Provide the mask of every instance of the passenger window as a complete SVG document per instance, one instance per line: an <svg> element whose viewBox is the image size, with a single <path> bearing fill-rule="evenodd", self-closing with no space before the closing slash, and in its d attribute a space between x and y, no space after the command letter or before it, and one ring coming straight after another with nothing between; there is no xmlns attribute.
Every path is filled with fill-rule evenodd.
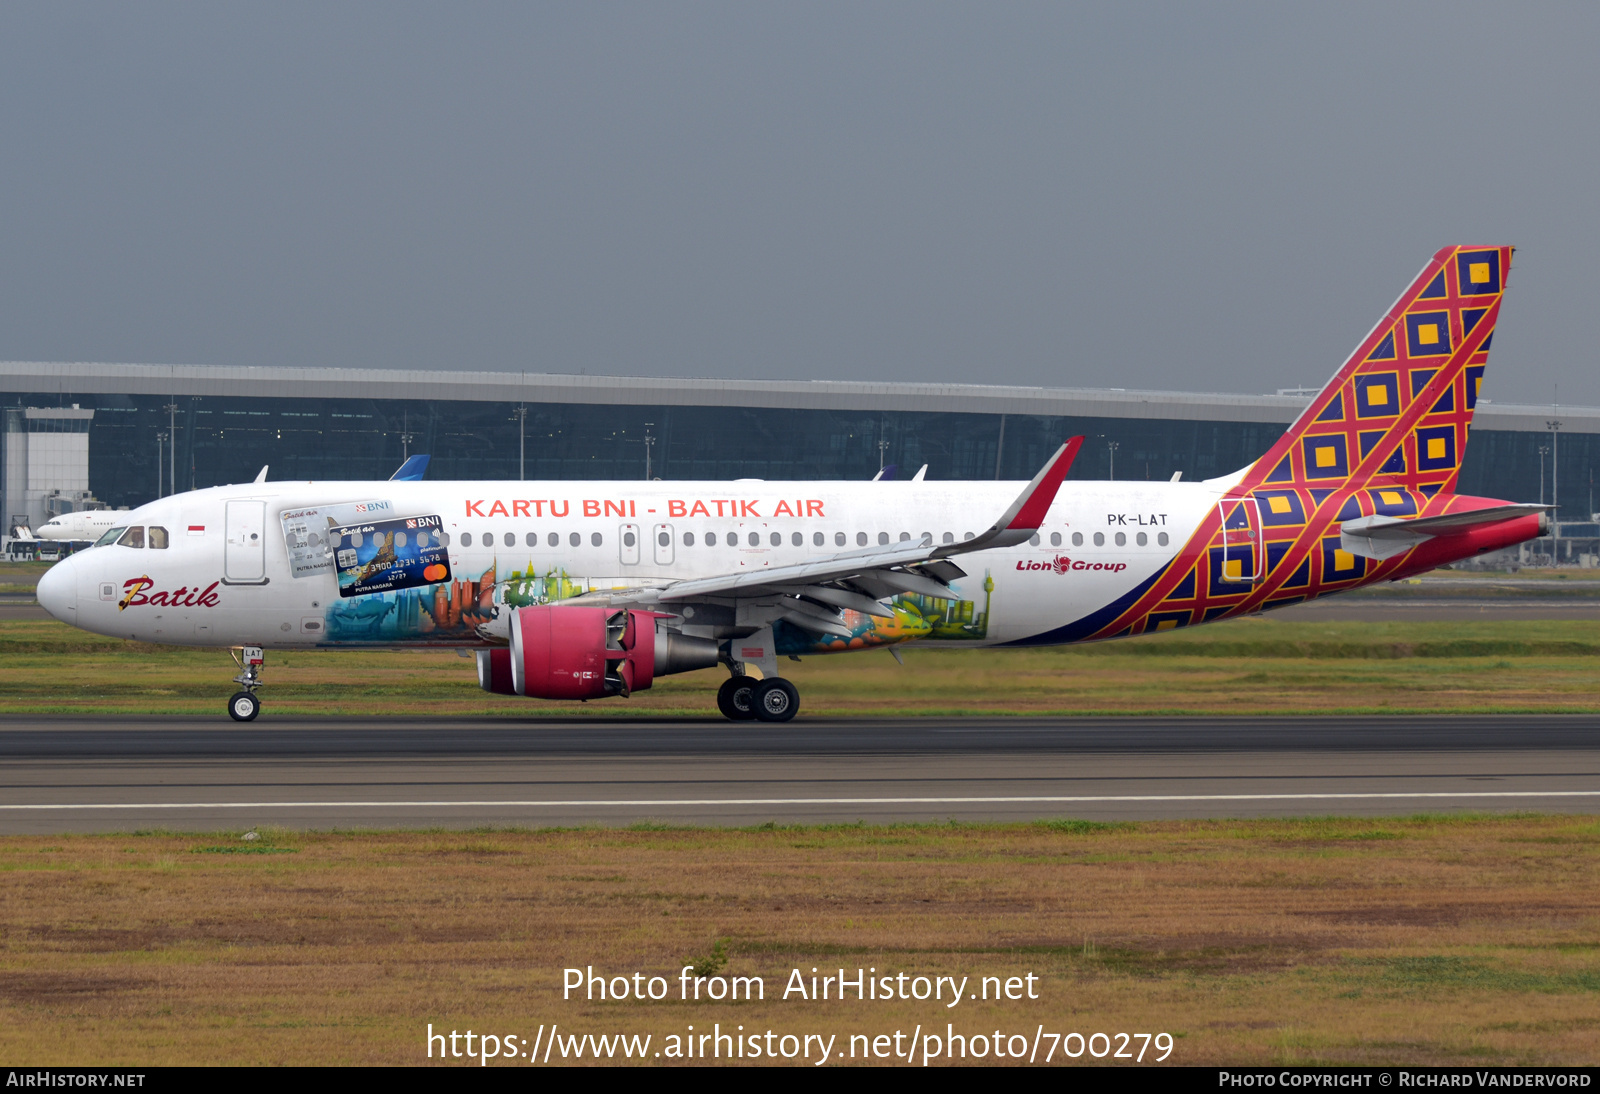
<svg viewBox="0 0 1600 1094"><path fill-rule="evenodd" d="M1058 533L1051 533L1050 540L1052 547L1060 547L1062 543L1062 535Z"/></svg>
<svg viewBox="0 0 1600 1094"><path fill-rule="evenodd" d="M538 546L538 535L534 532L528 532L525 537L525 546L532 548Z"/></svg>
<svg viewBox="0 0 1600 1094"><path fill-rule="evenodd" d="M835 535L835 545L841 547L846 546L847 542L846 534L842 532L837 532Z"/></svg>
<svg viewBox="0 0 1600 1094"><path fill-rule="evenodd" d="M705 545L713 547L717 545L717 534L714 532L707 532L705 535Z"/></svg>
<svg viewBox="0 0 1600 1094"><path fill-rule="evenodd" d="M971 532L966 532L963 536L963 541L969 541L975 538L975 534Z"/></svg>
<svg viewBox="0 0 1600 1094"><path fill-rule="evenodd" d="M866 546L868 542L868 535L864 532L857 532L857 542L858 546Z"/></svg>
<svg viewBox="0 0 1600 1094"><path fill-rule="evenodd" d="M418 531L416 540L418 547L426 547L429 541L429 537L427 531Z"/></svg>
<svg viewBox="0 0 1600 1094"><path fill-rule="evenodd" d="M1169 543L1169 537L1167 533L1162 532L1158 534L1158 545L1163 546L1167 546Z"/></svg>
<svg viewBox="0 0 1600 1094"><path fill-rule="evenodd" d="M658 545L662 547L670 546L671 541L669 532L662 531L658 535Z"/></svg>
<svg viewBox="0 0 1600 1094"><path fill-rule="evenodd" d="M596 532L591 534L591 542L594 547L600 547L603 543L603 537L601 533Z"/></svg>
<svg viewBox="0 0 1600 1094"><path fill-rule="evenodd" d="M630 548L635 546L636 538L633 532L630 531L623 534L623 545Z"/></svg>
<svg viewBox="0 0 1600 1094"><path fill-rule="evenodd" d="M1100 532L1095 532L1093 538L1094 545L1098 547L1104 545L1105 541L1104 533Z"/></svg>
<svg viewBox="0 0 1600 1094"><path fill-rule="evenodd" d="M776 547L782 545L782 533L774 532L770 534L770 545Z"/></svg>
<svg viewBox="0 0 1600 1094"><path fill-rule="evenodd" d="M168 531L163 527L151 526L148 534L149 542L149 547L153 549L168 549Z"/></svg>
<svg viewBox="0 0 1600 1094"><path fill-rule="evenodd" d="M1029 540L1030 546L1039 546L1041 541L1038 533L1034 533Z"/></svg>
<svg viewBox="0 0 1600 1094"><path fill-rule="evenodd" d="M505 547L514 547L516 543L516 539L514 533L508 532L503 534L503 542Z"/></svg>
<svg viewBox="0 0 1600 1094"><path fill-rule="evenodd" d="M878 535L878 545L887 545L889 542L889 534L886 532L880 532Z"/></svg>
<svg viewBox="0 0 1600 1094"><path fill-rule="evenodd" d="M1072 534L1071 541L1073 546L1082 546L1084 541L1083 533L1076 532Z"/></svg>
<svg viewBox="0 0 1600 1094"><path fill-rule="evenodd" d="M825 535L821 532L817 532L813 534L813 545L818 547L825 546Z"/></svg>
<svg viewBox="0 0 1600 1094"><path fill-rule="evenodd" d="M684 546L691 547L695 545L695 534L691 532L685 532L683 538Z"/></svg>
<svg viewBox="0 0 1600 1094"><path fill-rule="evenodd" d="M945 532L942 536L942 543L949 544L954 542L954 534L950 532Z"/></svg>
<svg viewBox="0 0 1600 1094"><path fill-rule="evenodd" d="M910 533L902 531L899 535L899 542L908 542L911 538Z"/></svg>
<svg viewBox="0 0 1600 1094"><path fill-rule="evenodd" d="M121 545L132 548L144 548L144 527L136 526L127 529L118 542Z"/></svg>
<svg viewBox="0 0 1600 1094"><path fill-rule="evenodd" d="M451 534L446 532L441 532L440 537L440 541L443 546L447 548L451 545Z"/></svg>
<svg viewBox="0 0 1600 1094"><path fill-rule="evenodd" d="M560 537L558 532L552 532L547 534L547 542L548 546L554 548L559 546L560 542Z"/></svg>
<svg viewBox="0 0 1600 1094"><path fill-rule="evenodd" d="M473 538L471 532L463 532L461 535L461 546L468 547L472 546ZM360 547L360 534L356 533L352 537L353 544Z"/></svg>
<svg viewBox="0 0 1600 1094"><path fill-rule="evenodd" d="M804 540L802 533L794 532L791 537L792 546L798 547L803 546Z"/></svg>
<svg viewBox="0 0 1600 1094"><path fill-rule="evenodd" d="M394 545L399 548L407 546L408 538L405 532L398 532L394 534Z"/></svg>
<svg viewBox="0 0 1600 1094"><path fill-rule="evenodd" d="M569 536L569 542L570 546L575 548L581 546L581 534L573 531Z"/></svg>
<svg viewBox="0 0 1600 1094"><path fill-rule="evenodd" d="M1117 532L1115 535L1115 544L1120 547L1126 545L1126 535L1122 532Z"/></svg>
<svg viewBox="0 0 1600 1094"><path fill-rule="evenodd" d="M753 532L748 533L748 544L753 547L759 546L760 540L759 533Z"/></svg>
<svg viewBox="0 0 1600 1094"><path fill-rule="evenodd" d="M1136 536L1136 544L1141 547L1148 545L1148 538L1147 534L1143 532L1139 532Z"/></svg>
<svg viewBox="0 0 1600 1094"><path fill-rule="evenodd" d="M482 537L482 545L486 547L493 548L495 541L494 533L484 533Z"/></svg>

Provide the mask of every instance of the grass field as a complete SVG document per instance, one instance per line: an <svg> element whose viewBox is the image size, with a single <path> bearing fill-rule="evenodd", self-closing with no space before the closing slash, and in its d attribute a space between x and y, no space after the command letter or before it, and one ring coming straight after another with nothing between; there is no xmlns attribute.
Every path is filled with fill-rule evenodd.
<svg viewBox="0 0 1600 1094"><path fill-rule="evenodd" d="M247 845L238 831L197 837L160 834L0 838L0 1057L11 1063L423 1063L425 1025L525 1035L550 1022L571 1033L681 1033L688 1025L799 1033L881 1034L953 1026L971 1033L1166 1031L1176 1038L1171 1063L1593 1063L1600 1052L1600 823L1593 817L1447 817L1392 819L1037 825L340 834L274 833ZM841 968L919 975L1039 976L1037 1002L783 1002L789 970ZM764 976L765 1002L583 1002L559 997L563 967L664 976L676 992L682 964L714 954L721 942L728 974Z"/></svg>
<svg viewBox="0 0 1600 1094"><path fill-rule="evenodd" d="M1207 714L1461 712L1592 712L1600 709L1600 622L1393 623L1287 622L1266 617L1092 646L1038 650L946 651L907 649L903 668L885 652L811 658L784 666L802 691L803 715L936 715ZM536 717L707 715L722 669L670 677L632 698L577 705L487 695L477 687L474 663L444 652L318 651L268 654L264 717L289 714ZM0 622L0 713L124 712L216 715L222 708L235 670L225 651L151 646L91 635L51 621Z"/></svg>

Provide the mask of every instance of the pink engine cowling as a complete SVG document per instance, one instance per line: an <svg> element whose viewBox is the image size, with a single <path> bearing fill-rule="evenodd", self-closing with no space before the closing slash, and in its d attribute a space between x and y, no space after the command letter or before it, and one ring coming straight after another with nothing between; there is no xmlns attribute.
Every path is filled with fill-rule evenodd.
<svg viewBox="0 0 1600 1094"><path fill-rule="evenodd" d="M517 608L511 622L511 645L507 652L514 693L538 698L576 700L628 694L651 687L655 673L655 613L598 607L539 607Z"/></svg>
<svg viewBox="0 0 1600 1094"><path fill-rule="evenodd" d="M719 644L708 638L689 636L657 625L669 616L657 612L597 607L538 606L516 609L511 618L510 646L477 651L479 685L491 693L561 700L583 700L629 694L649 688L657 676L711 667L719 662Z"/></svg>

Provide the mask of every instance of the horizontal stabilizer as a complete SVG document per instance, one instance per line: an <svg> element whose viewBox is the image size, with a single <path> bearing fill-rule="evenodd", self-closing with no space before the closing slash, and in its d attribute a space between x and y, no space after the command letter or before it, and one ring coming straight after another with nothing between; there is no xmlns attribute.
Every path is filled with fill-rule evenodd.
<svg viewBox="0 0 1600 1094"><path fill-rule="evenodd" d="M1532 504L1508 504L1427 517L1409 518L1380 515L1365 516L1345 521L1340 526L1342 547L1354 554L1380 560L1399 554L1434 536L1452 534L1472 528L1546 512L1550 506Z"/></svg>

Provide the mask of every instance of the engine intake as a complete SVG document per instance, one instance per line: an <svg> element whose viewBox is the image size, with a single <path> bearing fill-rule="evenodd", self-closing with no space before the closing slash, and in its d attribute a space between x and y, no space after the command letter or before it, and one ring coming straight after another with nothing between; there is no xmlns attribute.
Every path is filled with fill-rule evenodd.
<svg viewBox="0 0 1600 1094"><path fill-rule="evenodd" d="M649 688L657 676L715 666L718 660L718 645L714 640L684 635L664 628L661 614L636 610L595 607L540 606L517 609L511 617L509 648L478 651L479 683L486 691L551 699L584 700L615 695L625 696Z"/></svg>

